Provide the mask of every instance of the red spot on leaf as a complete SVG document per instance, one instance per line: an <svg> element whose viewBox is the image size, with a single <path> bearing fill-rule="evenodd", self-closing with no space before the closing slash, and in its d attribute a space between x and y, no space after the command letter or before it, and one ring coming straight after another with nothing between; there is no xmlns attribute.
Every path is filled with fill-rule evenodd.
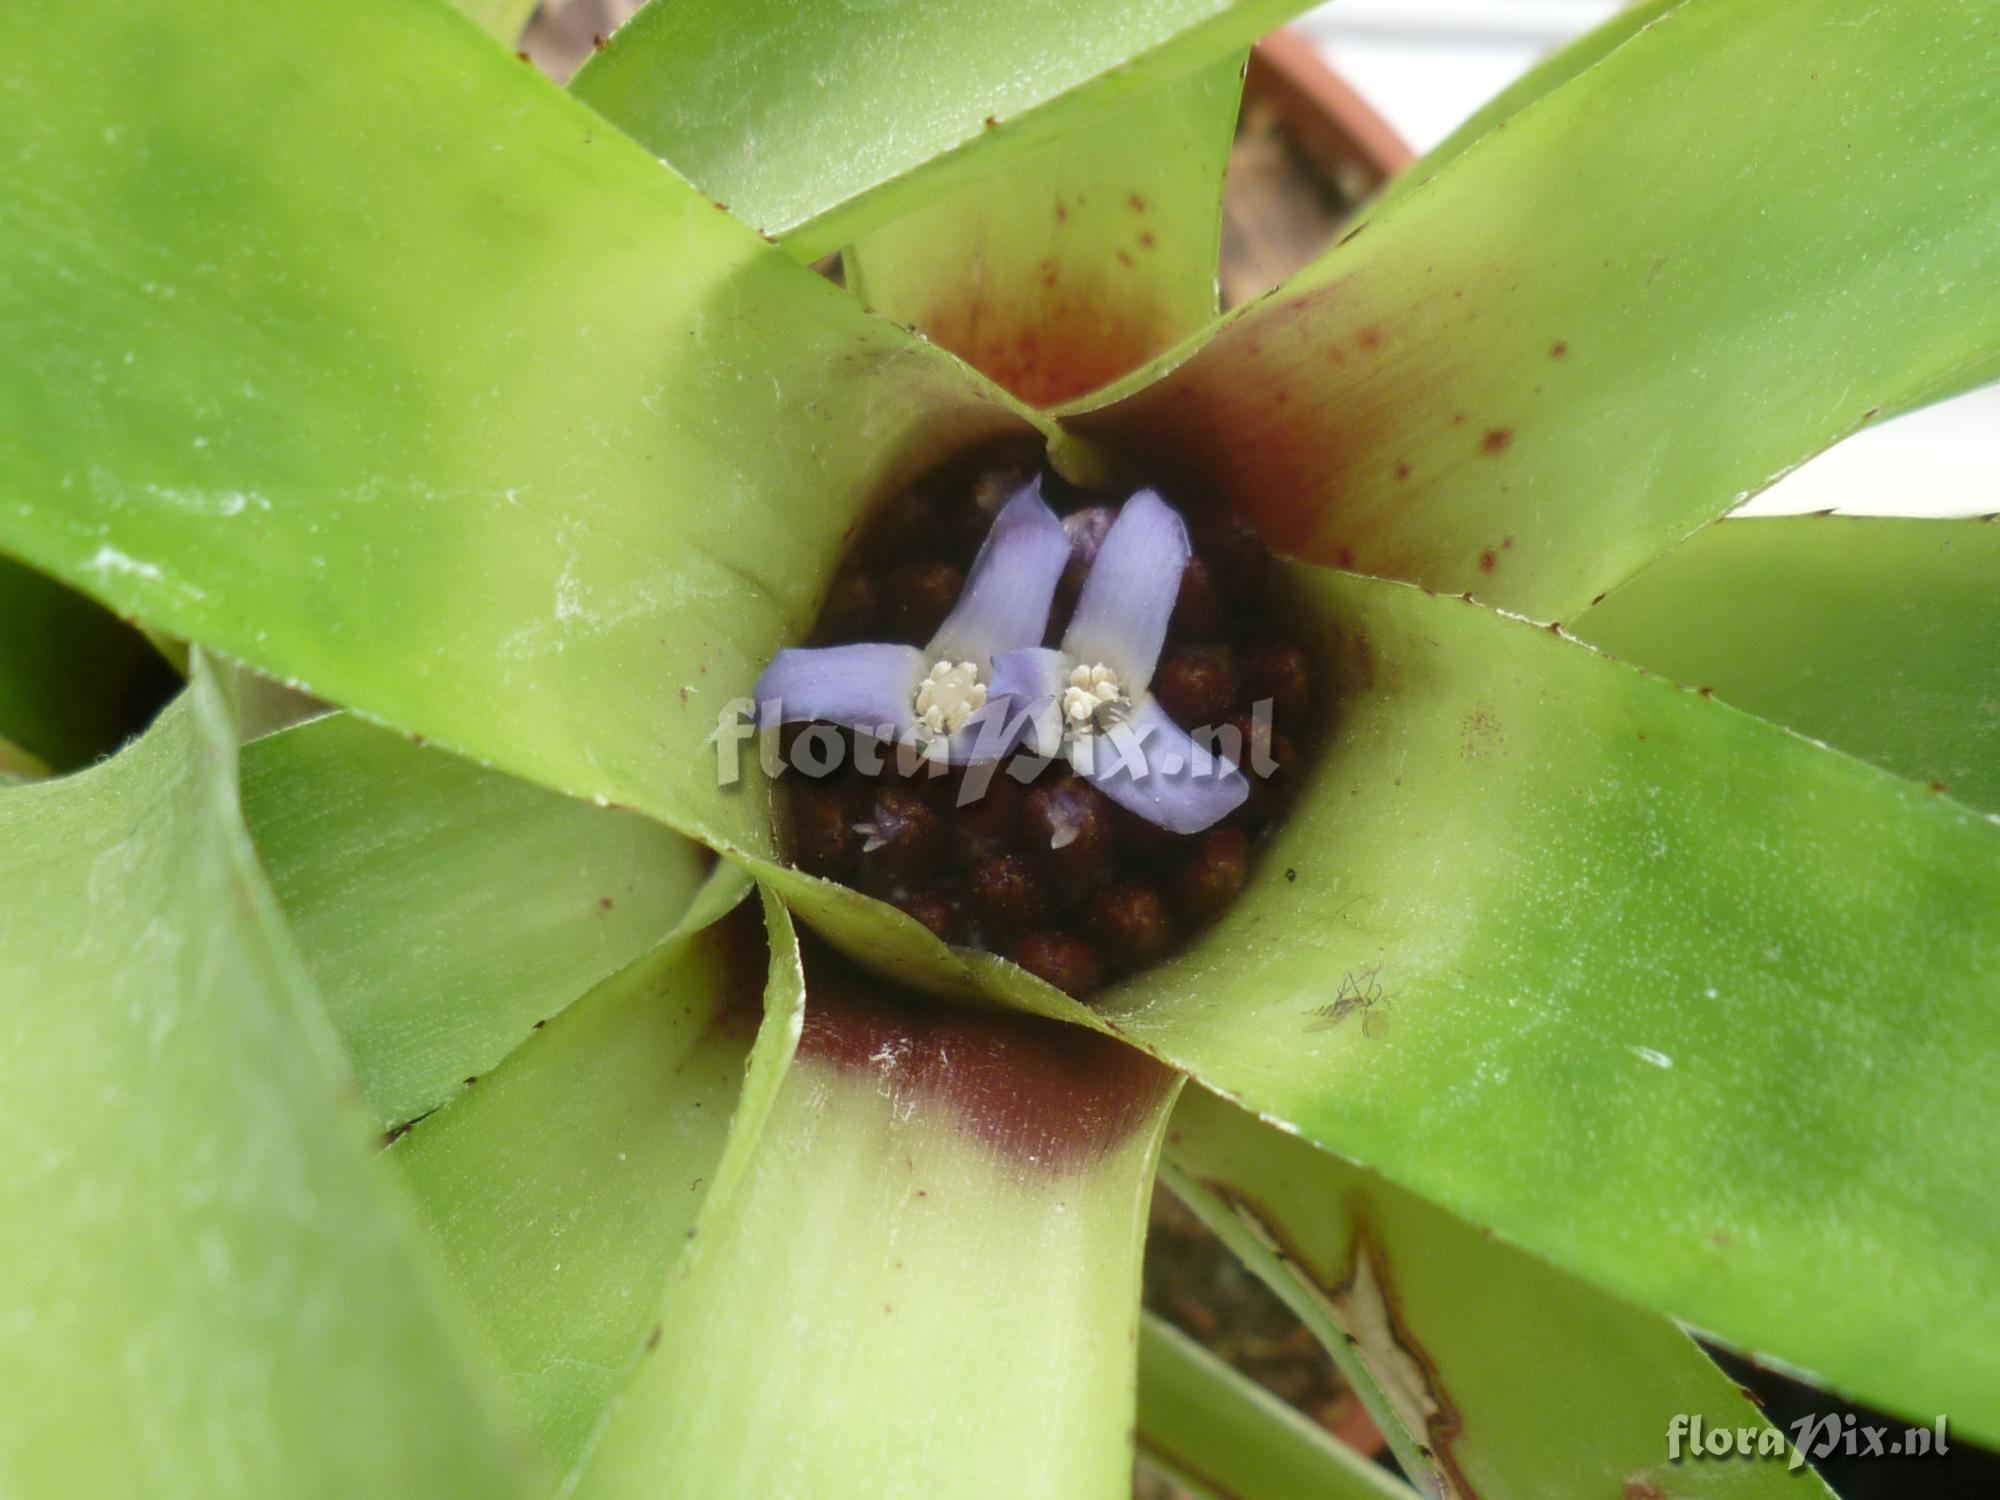
<svg viewBox="0 0 2000 1500"><path fill-rule="evenodd" d="M1396 464L1394 470L1394 476L1398 481L1407 480L1412 472L1409 462L1403 461Z"/></svg>
<svg viewBox="0 0 2000 1500"><path fill-rule="evenodd" d="M1492 429L1485 434L1481 446L1483 452L1489 455L1497 455L1504 451L1511 443L1513 436L1511 429Z"/></svg>
<svg viewBox="0 0 2000 1500"><path fill-rule="evenodd" d="M1569 346L1565 340L1556 340L1550 348L1550 357L1559 360L1567 357L1569 353Z"/></svg>
<svg viewBox="0 0 2000 1500"><path fill-rule="evenodd" d="M1360 330L1357 336L1357 341L1362 348L1372 351L1382 347L1385 337L1383 330L1379 325L1371 325Z"/></svg>
<svg viewBox="0 0 2000 1500"><path fill-rule="evenodd" d="M1483 572L1492 573L1497 565L1497 554L1491 549L1486 549L1479 555L1478 566Z"/></svg>

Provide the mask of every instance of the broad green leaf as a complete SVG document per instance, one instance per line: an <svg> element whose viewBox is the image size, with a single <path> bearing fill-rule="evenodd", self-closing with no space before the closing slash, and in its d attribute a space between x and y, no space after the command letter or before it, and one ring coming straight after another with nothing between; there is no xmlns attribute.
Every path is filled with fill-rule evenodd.
<svg viewBox="0 0 2000 1500"><path fill-rule="evenodd" d="M450 1268L557 1475L567 1474L644 1349L667 1274L694 1232L697 1211L716 1172L740 1093L767 980L754 914L743 910L716 927L674 939L573 1004L473 1089L412 1128L390 1151L444 1247ZM786 937L769 981L780 990L768 1009L787 1049L797 1006L797 966Z"/></svg>
<svg viewBox="0 0 2000 1500"><path fill-rule="evenodd" d="M1415 1500L1416 1492L1332 1437L1324 1430L1151 1313L1144 1314L1139 1329L1138 1444L1147 1457L1183 1485L1212 1500L1391 1500Z"/></svg>
<svg viewBox="0 0 2000 1500"><path fill-rule="evenodd" d="M1989 207L2000 194L2000 38L1985 0L1882 7L1874 0L1689 0L1485 136L1270 297L1243 309L1202 347L1184 346L1069 421L1084 436L1225 494L1292 555L1482 597L1542 619L1565 619L1689 533L1878 414L2000 376L2000 230Z"/></svg>
<svg viewBox="0 0 2000 1500"><path fill-rule="evenodd" d="M1591 67L1680 4L1684 0L1636 0L1621 7L1588 32L1550 53L1473 112L1463 123L1404 172L1390 181L1364 212L1363 218L1373 218L1387 206L1429 182L1441 169L1515 115Z"/></svg>
<svg viewBox="0 0 2000 1500"><path fill-rule="evenodd" d="M844 256L847 284L871 309L949 349L1025 401L1046 405L1072 398L1116 378L1208 324L1215 316L1222 192L1243 77L1244 53L1237 52L1206 68L1133 97L1084 132L1059 139L859 240Z"/></svg>
<svg viewBox="0 0 2000 1500"><path fill-rule="evenodd" d="M392 1126L429 1111L507 1054L536 1024L656 945L679 920L702 876L706 852L650 820L562 797L342 714L328 716L253 742L242 751L245 813L270 880L377 1119Z"/></svg>
<svg viewBox="0 0 2000 1500"><path fill-rule="evenodd" d="M0 557L0 734L50 769L74 769L116 749L153 705L173 691L175 675L145 638L97 605L46 576Z"/></svg>
<svg viewBox="0 0 2000 1500"><path fill-rule="evenodd" d="M1007 6L943 0L918 5L876 0L665 0L646 6L579 70L571 86L578 96L749 224L783 241L802 260L823 255L1057 141L1083 141L1107 126L1106 114L1158 84L1180 81L1245 48L1303 7L1295 0L1021 0Z"/></svg>
<svg viewBox="0 0 2000 1500"><path fill-rule="evenodd" d="M1289 581L1325 631L1326 672L1339 685L1335 723L1296 808L1268 842L1244 899L1182 955L1094 1000L1098 1023L1156 1051L1219 1091L1611 1291L1924 1421L1943 1411L1972 1431L2000 1434L2000 1184L1988 1128L2000 1115L2000 827L1955 802L1600 655L1558 633L1411 587L1300 568Z"/></svg>
<svg viewBox="0 0 2000 1500"><path fill-rule="evenodd" d="M1575 633L1603 649L1687 684L1707 687L1734 705L1919 781L1942 783L1957 798L1985 811L2000 811L2000 525L1993 522L1808 515L1736 520L1704 529L1577 619Z"/></svg>
<svg viewBox="0 0 2000 1500"><path fill-rule="evenodd" d="M1551 1495L1832 1496L1818 1478L1789 1471L1790 1445L1686 1334L1668 1320L1600 1293L1415 1197L1197 1089L1186 1090L1170 1125L1165 1171L1169 1184L1298 1311L1345 1367L1363 1366L1362 1388L1384 1432L1400 1432L1399 1452L1415 1451L1437 1494L1532 1500ZM1767 1452L1761 1462L1675 1460L1668 1441L1675 1417L1699 1418L1708 1429L1750 1430Z"/></svg>
<svg viewBox="0 0 2000 1500"><path fill-rule="evenodd" d="M193 1498L515 1494L515 1467L484 1381L462 1357L461 1331L432 1298L437 1276L405 1222L406 1207L365 1154L368 1127L237 818L232 718L205 664L198 660L190 688L128 751L77 776L0 795L0 966L7 992L0 1019L0 1391L0 1493Z"/></svg>
<svg viewBox="0 0 2000 1500"><path fill-rule="evenodd" d="M0 10L0 196L0 544L91 593L314 693L565 792L639 807L713 843L763 843L769 821L756 783L719 790L710 733L777 646L802 634L857 513L888 484L978 438L1029 428L1005 394L773 250L466 23L428 0L278 0L248 13L222 0L90 0Z"/></svg>
<svg viewBox="0 0 2000 1500"><path fill-rule="evenodd" d="M613 1414L576 1491L594 1500L631 1495L1057 1495L1084 1500L1129 1494L1139 1256L1159 1130L1174 1091L1172 1075L1131 1051L1075 1027L884 997L876 984L839 981L823 952L809 964L804 1033L758 1134L709 1193L693 1250L667 1286L656 1342Z"/></svg>

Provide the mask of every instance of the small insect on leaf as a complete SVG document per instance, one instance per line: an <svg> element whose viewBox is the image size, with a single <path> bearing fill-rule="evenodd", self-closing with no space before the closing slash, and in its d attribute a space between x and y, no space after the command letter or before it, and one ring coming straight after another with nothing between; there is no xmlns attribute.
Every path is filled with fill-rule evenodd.
<svg viewBox="0 0 2000 1500"><path fill-rule="evenodd" d="M1351 971L1344 975L1333 1000L1308 1012L1313 1019L1307 1025L1307 1031L1327 1031L1359 1012L1363 1035L1371 1039L1382 1035L1387 1029L1390 1002L1380 982L1380 965L1361 971Z"/></svg>

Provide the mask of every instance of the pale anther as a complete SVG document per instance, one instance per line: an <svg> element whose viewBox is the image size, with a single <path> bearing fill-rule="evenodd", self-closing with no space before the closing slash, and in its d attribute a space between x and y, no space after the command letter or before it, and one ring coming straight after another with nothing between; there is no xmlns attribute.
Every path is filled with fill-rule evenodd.
<svg viewBox="0 0 2000 1500"><path fill-rule="evenodd" d="M950 735L960 730L987 702L988 690L973 662L938 660L929 670L915 693L914 708L918 724L932 736Z"/></svg>
<svg viewBox="0 0 2000 1500"><path fill-rule="evenodd" d="M1102 663L1076 665L1068 675L1068 685L1062 694L1062 709L1065 721L1077 730L1093 726L1101 729L1117 719L1130 703L1117 673Z"/></svg>

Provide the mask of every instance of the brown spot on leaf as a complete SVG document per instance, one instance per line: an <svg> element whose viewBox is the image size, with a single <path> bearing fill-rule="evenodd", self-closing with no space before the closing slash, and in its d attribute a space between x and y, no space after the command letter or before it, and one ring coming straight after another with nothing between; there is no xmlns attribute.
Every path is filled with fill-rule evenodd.
<svg viewBox="0 0 2000 1500"><path fill-rule="evenodd" d="M1497 455L1505 451L1512 442L1513 434L1512 429L1496 428L1488 431L1482 440L1481 450L1488 455Z"/></svg>
<svg viewBox="0 0 2000 1500"><path fill-rule="evenodd" d="M663 1327L660 1323L655 1323L650 1331L644 1346L645 1352L650 1353L656 1349L662 1337Z"/></svg>
<svg viewBox="0 0 2000 1500"><path fill-rule="evenodd" d="M1133 192L1128 195L1127 205L1134 214L1142 214L1146 211L1147 205L1145 200L1138 192Z"/></svg>
<svg viewBox="0 0 2000 1500"><path fill-rule="evenodd" d="M1142 247L1148 249L1154 248L1156 244L1156 237L1151 230L1141 231L1139 238L1139 242Z"/></svg>
<svg viewBox="0 0 2000 1500"><path fill-rule="evenodd" d="M1405 461L1399 461L1394 468L1394 477L1399 481L1408 479L1411 472L1411 465Z"/></svg>
<svg viewBox="0 0 2000 1500"><path fill-rule="evenodd" d="M985 129L996 129L1000 122L997 116L989 115L984 118L983 124Z"/></svg>
<svg viewBox="0 0 2000 1500"><path fill-rule="evenodd" d="M1570 352L1568 342L1559 339L1552 344L1549 352L1551 358L1559 360L1567 357Z"/></svg>
<svg viewBox="0 0 2000 1500"><path fill-rule="evenodd" d="M1357 341L1362 348L1372 351L1380 349L1385 341L1384 330L1378 325L1370 325L1360 330L1357 336Z"/></svg>
<svg viewBox="0 0 2000 1500"><path fill-rule="evenodd" d="M1492 573L1497 565L1497 554L1490 548L1481 552L1478 561L1478 565L1482 572Z"/></svg>

